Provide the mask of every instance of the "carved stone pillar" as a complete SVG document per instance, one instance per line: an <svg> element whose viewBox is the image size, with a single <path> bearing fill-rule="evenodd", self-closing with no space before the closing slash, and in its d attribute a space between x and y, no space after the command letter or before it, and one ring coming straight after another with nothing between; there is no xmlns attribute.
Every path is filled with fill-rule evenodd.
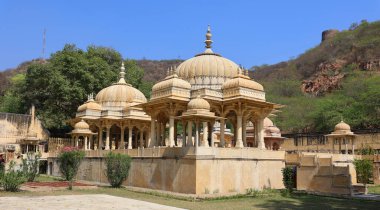
<svg viewBox="0 0 380 210"><path fill-rule="evenodd" d="M174 147L174 116L170 116L169 119L169 145L167 146L171 147Z"/></svg>
<svg viewBox="0 0 380 210"><path fill-rule="evenodd" d="M132 149L132 136L133 126L129 125L128 129L129 127L128 140L128 149Z"/></svg>
<svg viewBox="0 0 380 210"><path fill-rule="evenodd" d="M264 132L264 118L259 118L257 122L257 126L258 142L258 148L261 149L265 150Z"/></svg>
<svg viewBox="0 0 380 210"><path fill-rule="evenodd" d="M188 121L188 132L187 130L188 134L188 137L186 142L186 146L193 146L192 131L192 126L193 122L192 121Z"/></svg>
<svg viewBox="0 0 380 210"><path fill-rule="evenodd" d="M152 147L156 145L155 142L156 142L155 131L155 120L153 117L151 120L151 127L150 136L149 147Z"/></svg>
<svg viewBox="0 0 380 210"><path fill-rule="evenodd" d="M237 124L236 128L237 126L236 133L237 135L235 147L239 148L243 148L244 147L242 139L242 117L243 116L239 115L237 117Z"/></svg>
<svg viewBox="0 0 380 210"><path fill-rule="evenodd" d="M89 137L88 150L93 150L91 149L92 147L93 141L93 137L92 133Z"/></svg>
<svg viewBox="0 0 380 210"><path fill-rule="evenodd" d="M247 119L246 117L243 117L242 126L242 138L244 147L247 147L247 143L246 138L247 135L246 135Z"/></svg>
<svg viewBox="0 0 380 210"><path fill-rule="evenodd" d="M203 137L201 142L201 146L204 147L209 147L208 140L208 123L206 122L201 123L203 124Z"/></svg>
<svg viewBox="0 0 380 210"><path fill-rule="evenodd" d="M107 125L106 130L106 141L105 150L109 150L110 148L110 130L111 126Z"/></svg>
<svg viewBox="0 0 380 210"><path fill-rule="evenodd" d="M182 120L182 147L185 147L186 145L186 124L184 120Z"/></svg>
<svg viewBox="0 0 380 210"><path fill-rule="evenodd" d="M199 145L199 122L197 121L195 121L195 144L194 142L195 147L198 147Z"/></svg>
<svg viewBox="0 0 380 210"><path fill-rule="evenodd" d="M99 131L97 132L99 132L98 136L99 134L98 141L98 149L101 150L102 150L103 144L103 127L101 126L99 126Z"/></svg>
<svg viewBox="0 0 380 210"><path fill-rule="evenodd" d="M126 126L122 125L120 127L120 142L117 147L117 149L125 149L125 137L124 139L125 133L125 127Z"/></svg>
<svg viewBox="0 0 380 210"><path fill-rule="evenodd" d="M85 150L89 149L87 147L88 141L88 137L86 136L84 136L84 142L83 149Z"/></svg>
<svg viewBox="0 0 380 210"><path fill-rule="evenodd" d="M213 130L215 123L215 122L214 120L211 124L210 122L210 127L208 128L210 128L209 132L210 140L211 147L214 147L214 136L213 138L214 128Z"/></svg>

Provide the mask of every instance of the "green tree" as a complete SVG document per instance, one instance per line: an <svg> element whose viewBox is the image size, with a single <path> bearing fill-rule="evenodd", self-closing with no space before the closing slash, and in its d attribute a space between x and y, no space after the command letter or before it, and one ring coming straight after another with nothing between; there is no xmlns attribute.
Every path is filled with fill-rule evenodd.
<svg viewBox="0 0 380 210"><path fill-rule="evenodd" d="M106 167L106 175L108 179L108 180L112 187L120 187L125 180L126 180L128 176L131 163L131 159L129 155L109 152L105 157Z"/></svg>
<svg viewBox="0 0 380 210"><path fill-rule="evenodd" d="M24 98L27 105L35 103L39 117L47 128L51 129L58 128L58 129L65 128L65 121L74 117L77 107L81 104L85 102L87 93L97 93L103 88L115 82L118 74L122 59L120 54L114 50L109 48L91 46L85 51L79 49L74 45L66 45L62 50L52 54L50 59L45 63L39 63L31 65L27 71L25 86L26 92L21 94Z"/></svg>
<svg viewBox="0 0 380 210"><path fill-rule="evenodd" d="M59 154L57 159L58 161L60 171L65 180L69 181L69 185L68 189L72 191L74 177L75 177L78 171L80 164L83 159L85 155L84 152L72 147L65 147L60 154Z"/></svg>
<svg viewBox="0 0 380 210"><path fill-rule="evenodd" d="M11 83L10 87L7 89L4 95L1 99L0 104L0 112L18 113L22 113L26 111L24 106L22 105L24 104L22 96L23 95L19 94L24 92L25 78L25 74L17 74L10 79Z"/></svg>
<svg viewBox="0 0 380 210"><path fill-rule="evenodd" d="M366 189L365 192L366 195L367 193L367 185L371 180L373 176L373 165L371 160L365 159L355 159L354 161L354 165L356 170L358 181L359 182L364 184Z"/></svg>

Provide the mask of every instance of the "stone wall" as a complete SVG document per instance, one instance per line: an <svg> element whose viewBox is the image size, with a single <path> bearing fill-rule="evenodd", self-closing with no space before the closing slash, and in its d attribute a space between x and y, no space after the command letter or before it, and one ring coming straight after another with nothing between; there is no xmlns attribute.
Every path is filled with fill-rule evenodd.
<svg viewBox="0 0 380 210"><path fill-rule="evenodd" d="M332 144L333 142L331 138L329 138L327 142L324 144L318 144L317 138L313 140L308 143L307 138L301 139L300 140L298 145L295 145L295 143L294 138L287 138L282 145L282 150L288 151L291 152L297 152L297 151L301 152L305 151L316 152L318 151L323 152L331 152L332 148ZM380 133L370 133L366 134L357 134L355 137L355 151L357 151L368 146L369 146L374 149L380 151ZM352 146L348 144L348 150L352 150ZM343 144L342 146L342 150L346 149L345 148ZM335 149L337 149L337 145L336 144Z"/></svg>
<svg viewBox="0 0 380 210"><path fill-rule="evenodd" d="M284 155L284 151L266 151L250 148L239 149L225 148L199 148L197 152L191 151L187 151L182 157L173 155L162 155L154 157L142 156L132 156L132 163L129 176L124 185L183 193L192 194L202 194L227 193L234 192L245 193L247 189L258 189L269 188L278 189L283 188L281 169L285 166ZM86 157L81 166L77 178L81 180L93 181L103 183L108 183L104 172L105 166L103 157ZM49 158L49 167L52 167L52 175L59 176L59 170L55 157ZM171 154L168 150L177 150L183 148L161 148L161 150L167 151L166 154ZM132 154L137 154L137 152L129 152ZM176 151L172 154L179 154Z"/></svg>

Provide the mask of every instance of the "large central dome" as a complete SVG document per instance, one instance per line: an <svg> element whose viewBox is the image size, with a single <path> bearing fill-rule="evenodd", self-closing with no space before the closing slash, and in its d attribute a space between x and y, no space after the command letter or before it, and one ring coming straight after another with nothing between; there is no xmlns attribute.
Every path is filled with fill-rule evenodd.
<svg viewBox="0 0 380 210"><path fill-rule="evenodd" d="M208 88L215 89L220 89L223 83L230 79L234 78L237 74L238 65L232 61L228 59L224 58L218 54L214 53L211 49L211 42L212 44L210 28L209 26L206 35L206 49L203 53L199 54L192 58L185 61L178 66L176 70L179 77L188 81L192 85L192 89Z"/></svg>

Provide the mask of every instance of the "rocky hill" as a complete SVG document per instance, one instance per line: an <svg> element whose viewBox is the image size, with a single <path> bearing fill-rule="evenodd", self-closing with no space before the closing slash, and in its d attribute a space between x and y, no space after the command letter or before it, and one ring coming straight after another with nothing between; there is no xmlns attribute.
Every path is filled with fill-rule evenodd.
<svg viewBox="0 0 380 210"><path fill-rule="evenodd" d="M327 30L322 33L322 42L317 46L300 55L296 59L272 65L256 66L251 69L254 70L253 77L260 81L271 81L279 79L292 79L301 81L300 86L302 92L318 96L339 88L341 87L341 81L350 70L355 69L370 71L380 71L380 21L369 23L366 21L362 21L361 24L354 24L347 30L342 31L332 30Z"/></svg>

